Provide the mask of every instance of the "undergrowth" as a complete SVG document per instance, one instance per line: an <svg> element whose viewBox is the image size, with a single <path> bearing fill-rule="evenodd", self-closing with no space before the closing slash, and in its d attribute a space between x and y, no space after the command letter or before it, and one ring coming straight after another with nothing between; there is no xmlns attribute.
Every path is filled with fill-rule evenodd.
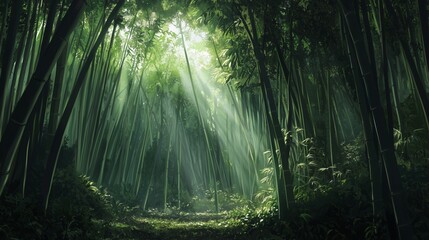
<svg viewBox="0 0 429 240"><path fill-rule="evenodd" d="M112 222L123 218L132 214L133 208L127 206L117 201L108 193L106 189L99 188L87 177L78 175L71 166L63 169L59 169L56 173L48 209L45 214L40 204L40 194L36 192L29 196L23 198L21 194L8 195L1 199L0 206L0 239L103 239L103 236L110 234L109 227Z"/></svg>
<svg viewBox="0 0 429 240"><path fill-rule="evenodd" d="M279 220L274 188L267 188L257 194L253 202L244 199L240 196L223 191L218 191L220 214L214 214L213 209L213 192L207 191L200 195L193 196L182 210L170 204L167 209L152 209L144 211L140 206L131 207L133 203L122 196L120 201L103 188L97 186L87 177L78 175L72 166L61 168L56 173L48 210L45 214L39 203L40 197L36 190L24 198L19 194L9 194L0 199L0 239L140 239L145 236L149 239L215 239L301 239L311 240L326 239L390 239L387 218L383 216L372 217L372 210L370 184L364 170L365 166L357 142L343 144L339 156L344 160L335 167L335 181L326 175L326 166L322 165L314 153L321 150L313 143L311 152L301 155L312 157L304 160L300 167L305 167L307 172L311 174L307 180L301 179L302 185L294 187L296 204L288 212L286 219ZM412 158L398 158L404 188L415 234L418 239L429 239L429 179L426 158L415 154L408 154ZM409 143L402 138L396 141L396 147L412 153L413 149L406 148ZM273 171L265 171L269 180ZM205 212L199 215L194 212Z"/></svg>

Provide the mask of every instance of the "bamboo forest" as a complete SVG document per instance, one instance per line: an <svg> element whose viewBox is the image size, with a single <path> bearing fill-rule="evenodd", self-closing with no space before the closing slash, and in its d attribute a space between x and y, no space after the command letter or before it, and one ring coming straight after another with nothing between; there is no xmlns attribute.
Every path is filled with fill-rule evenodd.
<svg viewBox="0 0 429 240"><path fill-rule="evenodd" d="M0 0L0 239L47 239L212 240L235 239L296 240L429 239L429 6L426 0Z"/></svg>

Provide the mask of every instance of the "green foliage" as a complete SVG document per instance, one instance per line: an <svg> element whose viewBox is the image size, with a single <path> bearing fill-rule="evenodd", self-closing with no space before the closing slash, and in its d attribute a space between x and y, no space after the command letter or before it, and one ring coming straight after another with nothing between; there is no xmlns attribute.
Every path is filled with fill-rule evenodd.
<svg viewBox="0 0 429 240"><path fill-rule="evenodd" d="M426 167L429 159L429 151L426 149L429 144L428 132L422 111L418 107L414 98L411 94L401 104L400 114L402 117L402 129L394 129L393 136L394 134L394 144L398 159L398 163L403 167L409 170L418 170Z"/></svg>
<svg viewBox="0 0 429 240"><path fill-rule="evenodd" d="M263 211L269 211L276 208L277 204L277 198L275 193L274 188L270 187L269 188L260 190L255 196L255 200L254 201L257 206Z"/></svg>
<svg viewBox="0 0 429 240"><path fill-rule="evenodd" d="M201 192L200 190L201 194L196 194L187 202L183 202L184 206L182 209L188 212L201 212L214 213L214 190L206 190ZM231 193L227 191L218 190L219 211L224 212L234 211L235 209L243 206L247 206L251 205L251 201L246 199L242 196L236 193Z"/></svg>
<svg viewBox="0 0 429 240"><path fill-rule="evenodd" d="M140 204L140 201L134 191L131 184L122 184L120 185L116 185L109 188L109 192L113 195L118 202L129 206L136 206Z"/></svg>
<svg viewBox="0 0 429 240"><path fill-rule="evenodd" d="M44 220L40 212L35 205L30 199L23 199L19 196L14 196L10 195L3 198L0 204L0 239L29 239L34 238L41 239L44 229L43 224Z"/></svg>
<svg viewBox="0 0 429 240"><path fill-rule="evenodd" d="M288 18L288 14L292 14L291 18L292 18L296 25L293 30L296 35L301 39L306 39L305 44L311 45L306 49L310 51L306 54L316 55L325 52L338 52L340 45L338 36L334 33L338 32L339 27L337 21L338 16L335 14L336 10L335 2L328 0L314 1L300 0L298 1L292 1L289 12L283 12ZM289 25L284 24L284 28ZM298 57L304 57L303 55Z"/></svg>
<svg viewBox="0 0 429 240"><path fill-rule="evenodd" d="M106 209L106 204L110 201L111 197L105 189L99 189L87 176L78 176L72 167L71 168L63 169L57 172L54 179L54 186L52 192L55 196L55 197L52 203L53 206L51 210L53 215L64 215L72 216L82 212L103 217L108 217L109 215L108 209ZM74 207L81 205L83 209L77 208ZM62 212L60 214L56 211Z"/></svg>
<svg viewBox="0 0 429 240"><path fill-rule="evenodd" d="M66 240L77 239L103 239L117 235L120 235L115 228L114 222L121 221L119 222L129 221L130 216L136 215L137 211L142 212L139 207L132 207L117 200L105 189L97 187L88 177L78 175L71 166L58 170L55 179L53 189L53 196L50 202L50 206L46 215L43 213L36 200L37 196L28 196L24 199L18 195L9 195L0 201L0 239L62 239Z"/></svg>
<svg viewBox="0 0 429 240"><path fill-rule="evenodd" d="M429 238L429 180L428 173L429 169L426 165L426 167L415 170L406 171L402 178L404 185L405 190L406 188L407 202L408 202L411 214L413 217L413 224L416 235L419 239L425 239Z"/></svg>
<svg viewBox="0 0 429 240"><path fill-rule="evenodd" d="M381 217L373 218L372 213L370 185L362 148L362 140L358 138L351 142L342 144L339 153L338 162L333 168L325 159L324 148L319 140L312 138L306 138L294 144L301 162L296 165L297 174L306 174L300 177L303 181L294 190L297 203L290 211L286 221L278 221L277 202L273 199L274 193L272 188L260 190L254 199L259 205L238 208L228 213L230 217L237 220L241 223L247 234L259 234L265 236L271 236L273 240L280 236L289 239L384 239L388 237L385 219ZM424 216L419 217L419 226L424 226ZM272 174L269 168L262 172L268 176ZM335 180L331 177L333 172ZM424 211L421 207L418 211Z"/></svg>
<svg viewBox="0 0 429 240"><path fill-rule="evenodd" d="M258 234L262 236L271 236L275 239L280 237L290 239L385 239L387 231L384 227L385 223L383 219L377 219L376 225L373 225L371 213L371 208L367 194L361 190L364 188L349 184L335 184L326 188L320 187L325 190L316 191L315 194L305 200L298 201L296 206L290 210L286 221L282 221L278 220L277 210L275 206L268 208L261 208L243 207L230 212L229 216L237 220L241 223L248 234ZM378 236L372 236L374 228L378 230Z"/></svg>

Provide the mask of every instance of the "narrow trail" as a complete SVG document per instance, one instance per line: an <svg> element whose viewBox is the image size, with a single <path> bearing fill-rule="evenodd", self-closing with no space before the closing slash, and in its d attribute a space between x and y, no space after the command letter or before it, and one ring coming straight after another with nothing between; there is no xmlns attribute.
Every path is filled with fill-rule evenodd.
<svg viewBox="0 0 429 240"><path fill-rule="evenodd" d="M115 238L110 238L111 240L115 239L142 240L210 240L238 239L236 240L259 239L283 239L275 236L270 236L260 233L247 233L244 226L240 223L223 215L202 213L195 213L197 214L179 215L172 216L156 214L141 216L133 216L122 221L113 223L110 230Z"/></svg>

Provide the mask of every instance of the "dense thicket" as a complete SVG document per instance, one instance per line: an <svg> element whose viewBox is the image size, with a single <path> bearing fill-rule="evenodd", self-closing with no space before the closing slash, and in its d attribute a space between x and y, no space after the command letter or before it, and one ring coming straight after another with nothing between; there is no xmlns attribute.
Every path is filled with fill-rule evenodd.
<svg viewBox="0 0 429 240"><path fill-rule="evenodd" d="M236 204L249 204L265 213L254 218L278 216L282 223L300 222L304 227L299 231L279 232L299 239L310 225L306 214L310 214L315 222L326 217L325 228L315 229L307 238L375 238L408 239L428 237L428 186L429 102L428 98L429 50L428 1L366 0L293 0L287 1L227 0L137 1L29 0L5 0L0 3L0 140L0 195L4 206L12 206L10 198L34 203L35 212L56 215L63 197L57 186L76 188L76 173L87 176L84 181L92 181L128 203L137 204L145 211L152 209L220 212L234 208ZM331 222L333 215L343 220L342 224ZM292 225L274 225L278 228L293 229ZM255 223L255 228L268 226ZM50 197L55 199L50 209ZM62 176L56 178L58 168Z"/></svg>

